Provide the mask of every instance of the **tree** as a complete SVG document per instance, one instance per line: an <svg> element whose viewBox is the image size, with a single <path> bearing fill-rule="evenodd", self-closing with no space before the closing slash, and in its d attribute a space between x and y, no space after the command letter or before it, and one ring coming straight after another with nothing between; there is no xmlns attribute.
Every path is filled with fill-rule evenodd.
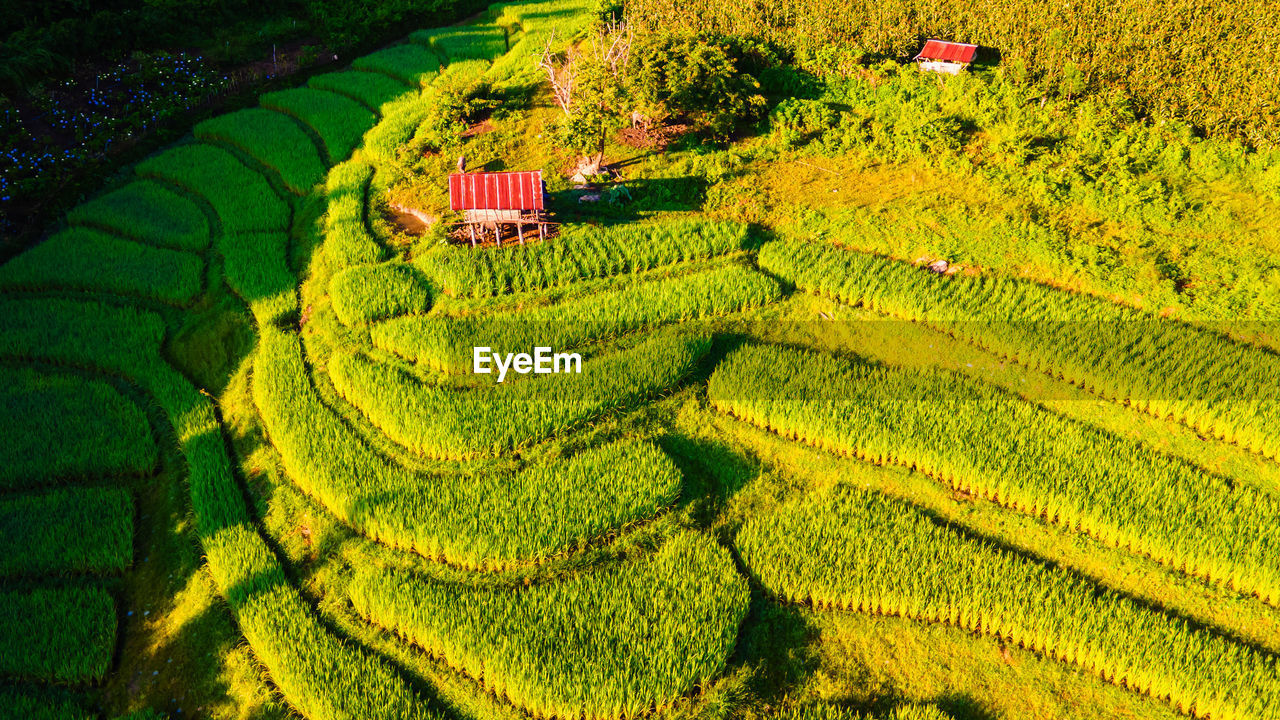
<svg viewBox="0 0 1280 720"><path fill-rule="evenodd" d="M605 145L609 133L620 127L623 108L628 104L625 85L632 41L631 32L624 23L611 22L602 26L589 42L569 47L563 54L552 53L555 36L549 38L538 64L547 73L555 99L563 114L558 130L560 144L579 155L576 172L583 175L598 174L602 168Z"/></svg>

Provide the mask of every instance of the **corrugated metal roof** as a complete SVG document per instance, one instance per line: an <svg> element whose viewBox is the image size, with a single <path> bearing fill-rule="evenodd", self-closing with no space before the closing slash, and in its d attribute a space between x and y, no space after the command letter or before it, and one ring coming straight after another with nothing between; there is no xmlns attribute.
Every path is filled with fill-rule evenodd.
<svg viewBox="0 0 1280 720"><path fill-rule="evenodd" d="M976 55L978 47L976 44L968 44L932 39L928 39L922 51L913 59L918 60L935 60L962 63L971 63Z"/></svg>
<svg viewBox="0 0 1280 720"><path fill-rule="evenodd" d="M520 172L466 173L449 175L449 190L451 209L455 210L481 209L504 210L544 210L544 191L541 171Z"/></svg>

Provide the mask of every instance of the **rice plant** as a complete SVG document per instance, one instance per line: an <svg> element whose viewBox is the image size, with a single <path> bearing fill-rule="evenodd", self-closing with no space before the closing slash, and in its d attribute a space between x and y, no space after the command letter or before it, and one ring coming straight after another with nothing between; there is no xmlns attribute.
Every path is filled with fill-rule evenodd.
<svg viewBox="0 0 1280 720"><path fill-rule="evenodd" d="M408 359L426 363L444 372L461 373L470 371L473 347L490 347L499 353L532 353L536 346L549 346L559 351L577 347L589 341L677 321L717 316L767 304L781 296L776 282L739 264L724 267L648 282L639 282L616 289L547 306L477 317L405 317L378 324L370 331L374 344Z"/></svg>
<svg viewBox="0 0 1280 720"><path fill-rule="evenodd" d="M133 503L128 491L118 488L89 487L56 489L46 492L0 497L0 577L89 572L110 572L122 570L129 565L133 546Z"/></svg>
<svg viewBox="0 0 1280 720"><path fill-rule="evenodd" d="M448 295L460 297L488 297L507 293L537 291L582 280L628 273L725 254L745 248L749 241L747 226L734 223L699 220L681 220L662 223L566 227L559 238L529 246L510 246L479 249L452 247L425 256L419 261L424 270L434 277Z"/></svg>
<svg viewBox="0 0 1280 720"><path fill-rule="evenodd" d="M136 166L137 174L169 181L196 195L204 197L212 206L220 222L222 232L287 231L290 220L290 209L262 175L248 168L227 151L204 144L193 143L174 147L143 161Z"/></svg>
<svg viewBox="0 0 1280 720"><path fill-rule="evenodd" d="M341 268L377 262L382 257L382 249L369 232L365 222L367 195L374 170L370 165L353 161L334 167L328 175L326 187L327 212L325 217L324 250Z"/></svg>
<svg viewBox="0 0 1280 720"><path fill-rule="evenodd" d="M235 233L221 236L217 241L217 248L224 260L224 276L227 284L247 303L258 324L276 322L298 311L298 300L296 288L296 278L288 266L287 252L289 239L284 233Z"/></svg>
<svg viewBox="0 0 1280 720"><path fill-rule="evenodd" d="M372 265L360 265L347 268L334 275L329 284L329 292L336 315L344 325L353 326L387 318L425 313L431 308L432 298L427 281L415 267L399 263Z"/></svg>
<svg viewBox="0 0 1280 720"><path fill-rule="evenodd" d="M468 390L428 385L398 368L377 363L365 354L337 354L329 362L329 374L338 392L362 412L390 438L420 454L443 459L458 459L505 452L571 429L604 412L646 398L678 382L709 349L708 337L673 334L652 338L634 347L583 362L580 372L547 375Z"/></svg>
<svg viewBox="0 0 1280 720"><path fill-rule="evenodd" d="M370 110L380 114L382 107L414 91L398 80L376 72L360 71L356 70L321 74L308 79L308 87L336 93L357 101Z"/></svg>
<svg viewBox="0 0 1280 720"><path fill-rule="evenodd" d="M428 707L396 671L370 653L334 635L320 622L311 606L290 584L272 550L256 531L232 472L219 422L209 400L164 361L159 352L166 330L158 315L133 308L57 299L38 300L0 300L0 335L6 339L6 354L23 358L98 367L133 379L149 392L171 421L186 464L196 533L203 547L209 571L258 659L291 705L308 718L324 720L437 720L443 716Z"/></svg>
<svg viewBox="0 0 1280 720"><path fill-rule="evenodd" d="M425 474L411 472L374 451L322 402L309 383L296 338L278 330L265 330L255 365L253 395L266 430L280 454L286 471L297 485L357 531L386 544L464 567L496 569L522 562L541 560L573 549L625 524L650 517L679 497L681 473L661 451L646 442L621 442L582 452L560 462L526 467L515 473L490 471Z"/></svg>
<svg viewBox="0 0 1280 720"><path fill-rule="evenodd" d="M108 670L114 650L117 630L114 601L102 587L81 587L69 586L57 588L37 588L29 590L0 590L0 676L48 682L83 682L102 678Z"/></svg>
<svg viewBox="0 0 1280 720"><path fill-rule="evenodd" d="M326 154L326 164L333 165L347 158L359 143L364 133L374 126L376 115L356 101L337 93L307 88L295 88L265 94L260 97L260 104L265 108L289 115L313 130L323 143Z"/></svg>
<svg viewBox="0 0 1280 720"><path fill-rule="evenodd" d="M398 160L406 145L433 110L432 97L434 93L432 88L428 88L419 96L411 96L384 108L384 115L382 120L366 134L362 148L367 158L382 163L393 163Z"/></svg>
<svg viewBox="0 0 1280 720"><path fill-rule="evenodd" d="M68 222L73 225L102 229L143 243L180 250L198 251L208 247L211 235L208 221L200 207L191 200L155 182L144 180L133 182L80 205L70 211L67 216Z"/></svg>
<svg viewBox="0 0 1280 720"><path fill-rule="evenodd" d="M804 289L937 328L1030 367L1060 376L1110 400L1124 403L1160 418L1172 417L1200 432L1275 458L1280 452L1280 355L1231 340L1222 334L1155 317L1096 298L1056 290L1022 280L993 277L966 278L935 275L886 258L809 243L769 243L759 253L760 266Z"/></svg>
<svg viewBox="0 0 1280 720"><path fill-rule="evenodd" d="M434 50L443 61L450 64L460 60L477 59L491 61L506 53L508 48L506 27L485 24L457 26L415 31L408 36L410 41Z"/></svg>
<svg viewBox="0 0 1280 720"><path fill-rule="evenodd" d="M409 43L389 47L358 58L351 64L354 69L380 73L400 81L413 88L419 88L429 84L442 67L441 59L434 53L421 46Z"/></svg>
<svg viewBox="0 0 1280 720"><path fill-rule="evenodd" d="M99 291L152 298L177 305L189 304L202 290L204 264L200 257L188 252L159 248L110 235L90 228L74 227L58 233L0 266L0 288L31 290L56 289Z"/></svg>
<svg viewBox="0 0 1280 720"><path fill-rule="evenodd" d="M360 568L347 590L356 611L482 682L491 690L536 717L593 718L636 717L667 705L717 676L725 666L747 609L750 591L727 552L702 534L687 532L670 539L657 553L618 566L526 587L507 588L475 587L436 582L401 571Z"/></svg>
<svg viewBox="0 0 1280 720"><path fill-rule="evenodd" d="M0 426L6 429L5 440L0 446L0 489L21 488L71 478L98 477L122 474L141 475L155 470L158 462L158 450L145 414L139 407L106 382L69 375L7 369L0 372Z"/></svg>
<svg viewBox="0 0 1280 720"><path fill-rule="evenodd" d="M958 488L1069 528L1078 528L1108 544L1144 554L1191 574L1222 582L1274 604L1280 599L1280 502L1248 486L1234 486L1188 463L1078 421L1065 418L1013 394L959 374L942 371L910 371L867 366L816 353L776 347L748 347L735 352L719 366L709 382L708 395L717 408L770 430L840 453L915 468Z"/></svg>
<svg viewBox="0 0 1280 720"><path fill-rule="evenodd" d="M779 720L951 720L951 717L933 705L915 704L901 705L883 714L863 714L839 705L821 703L800 705L774 716Z"/></svg>
<svg viewBox="0 0 1280 720"><path fill-rule="evenodd" d="M96 715L85 708L84 700L63 688L54 688L0 684L0 707L6 710L9 717L18 720L96 720Z"/></svg>
<svg viewBox="0 0 1280 720"><path fill-rule="evenodd" d="M209 143L224 143L242 151L276 173L287 188L296 194L303 195L324 178L326 167L312 138L298 126L298 122L283 113L261 108L251 108L219 116L197 124L193 131L196 137Z"/></svg>
<svg viewBox="0 0 1280 720"><path fill-rule="evenodd" d="M908 505L861 489L839 486L791 502L777 513L748 520L736 540L743 561L770 594L789 602L948 623L998 637L1098 673L1107 680L1173 703L1183 713L1223 720L1264 720L1280 713L1280 675L1274 658L1108 591L1071 573L1039 563L942 526Z"/></svg>

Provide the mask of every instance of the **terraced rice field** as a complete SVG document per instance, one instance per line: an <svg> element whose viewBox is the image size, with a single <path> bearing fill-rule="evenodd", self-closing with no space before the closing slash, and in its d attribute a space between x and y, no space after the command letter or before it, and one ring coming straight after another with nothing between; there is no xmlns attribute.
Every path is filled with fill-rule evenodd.
<svg viewBox="0 0 1280 720"><path fill-rule="evenodd" d="M378 230L379 196L443 83L511 80L548 37L568 38L589 19L584 2L500 4L472 25L430 30L242 110L197 124L192 137L137 164L124 182L73 210L66 228L0 270L0 717L91 718L97 692L113 715L157 702L169 717L236 717L226 706L183 707L183 676L156 687L163 637L153 613L169 612L178 634L202 617L136 605L137 578L163 577L151 561L157 527L194 546L181 597L209 587L208 617L227 615L233 639L208 655L246 653L237 672L269 699L243 716L355 719L746 717L926 720L1008 717L1280 719L1280 397L1276 353L1214 332L1025 280L944 275L828 244L769 238L756 227L690 213L657 213L644 221L566 225L558 236L529 246L402 248ZM505 355L545 346L581 354L581 373L495 377L472 373L472 348L483 345ZM955 366L950 352L1085 399L1069 411L1037 394ZM905 362L852 327L884 327L894 347L938 346ZM226 354L232 378L215 388L200 362ZM949 664L954 674L927 687L914 668ZM235 323L206 322L228 305Z"/></svg>

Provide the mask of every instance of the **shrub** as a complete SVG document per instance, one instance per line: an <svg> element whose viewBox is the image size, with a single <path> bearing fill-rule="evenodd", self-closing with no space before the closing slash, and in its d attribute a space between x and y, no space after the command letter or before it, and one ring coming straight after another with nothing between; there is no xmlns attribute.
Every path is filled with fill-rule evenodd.
<svg viewBox="0 0 1280 720"><path fill-rule="evenodd" d="M403 572L359 569L347 591L357 611L483 683L535 717L634 717L668 705L718 675L724 668L747 610L749 591L728 553L704 536L689 531L672 538L655 554L605 571L589 572L528 587L507 588L473 587L431 581Z"/></svg>

